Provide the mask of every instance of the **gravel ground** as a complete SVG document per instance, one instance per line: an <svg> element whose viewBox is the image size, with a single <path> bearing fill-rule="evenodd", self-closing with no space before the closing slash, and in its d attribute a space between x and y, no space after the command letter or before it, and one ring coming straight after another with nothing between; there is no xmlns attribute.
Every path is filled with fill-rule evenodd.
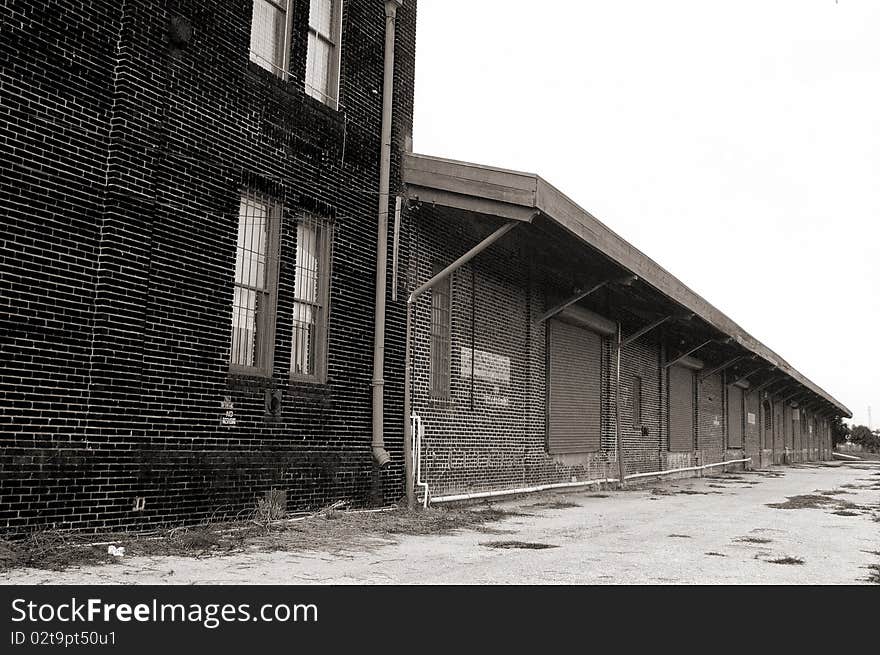
<svg viewBox="0 0 880 655"><path fill-rule="evenodd" d="M124 557L112 564L72 568L61 572L32 569L14 569L0 574L4 584L418 584L422 583L507 584L865 584L880 574L880 461L791 467L705 478L652 483L641 488L599 494L588 492L523 497L493 505L514 514L497 522L448 534L410 535L391 534L352 543L350 549L335 547L295 552L246 552L203 558L170 556Z"/></svg>

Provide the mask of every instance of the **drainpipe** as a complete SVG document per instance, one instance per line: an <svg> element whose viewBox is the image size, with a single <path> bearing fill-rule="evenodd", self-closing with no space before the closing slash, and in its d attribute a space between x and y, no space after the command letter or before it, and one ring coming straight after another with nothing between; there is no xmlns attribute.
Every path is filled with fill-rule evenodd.
<svg viewBox="0 0 880 655"><path fill-rule="evenodd" d="M384 446L384 372L386 281L390 174L395 42L395 24L397 9L403 5L403 0L385 0L385 39L381 144L378 217L377 226L377 245L374 342L372 388L372 457L379 469L387 468L391 458Z"/></svg>
<svg viewBox="0 0 880 655"><path fill-rule="evenodd" d="M406 487L406 494L408 506L411 510L415 504L415 497L413 471L413 442L411 412L411 393L410 393L412 369L411 347L413 327L413 317L418 297L500 239L517 226L518 222L512 221L499 228L452 263L416 289L409 295L406 308L405 368L404 387L404 439Z"/></svg>
<svg viewBox="0 0 880 655"><path fill-rule="evenodd" d="M625 485L626 476L620 420L620 402L621 366L622 334L621 323L617 322L616 367L615 428L618 459L619 478L621 487Z"/></svg>

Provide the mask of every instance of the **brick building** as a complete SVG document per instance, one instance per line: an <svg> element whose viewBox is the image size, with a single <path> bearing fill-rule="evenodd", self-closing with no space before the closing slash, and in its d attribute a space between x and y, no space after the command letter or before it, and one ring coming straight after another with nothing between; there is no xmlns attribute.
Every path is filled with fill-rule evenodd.
<svg viewBox="0 0 880 655"><path fill-rule="evenodd" d="M750 458L753 467L831 458L830 424L835 416L850 416L849 410L702 298L538 176L419 155L408 154L403 171L411 221L410 268L412 299L412 411L415 415L417 474L434 502L527 489L569 486Z"/></svg>
<svg viewBox="0 0 880 655"><path fill-rule="evenodd" d="M388 307L385 357L388 448L393 462L379 476L371 460L371 368L374 348L374 306L387 4L379 0L141 0L29 2L6 0L3 4L0 82L0 144L3 239L0 412L4 443L0 457L0 529L19 531L40 527L100 528L198 520L248 511L268 489L285 489L291 511L346 498L357 504L394 501L402 495L402 307ZM396 13L391 174L393 193L401 149L411 139L416 2L409 0Z"/></svg>
<svg viewBox="0 0 880 655"><path fill-rule="evenodd" d="M417 2L370 0L151 0L5 2L0 44L0 141L3 250L0 398L0 529L17 532L51 526L84 529L135 527L239 515L271 490L284 490L291 511L344 499L360 504L396 502L415 481L435 500L602 480L752 457L753 467L829 457L829 421L848 410L656 264L538 177L411 154ZM436 275L475 246L479 252L446 275ZM406 431L416 426L415 458L410 459Z"/></svg>

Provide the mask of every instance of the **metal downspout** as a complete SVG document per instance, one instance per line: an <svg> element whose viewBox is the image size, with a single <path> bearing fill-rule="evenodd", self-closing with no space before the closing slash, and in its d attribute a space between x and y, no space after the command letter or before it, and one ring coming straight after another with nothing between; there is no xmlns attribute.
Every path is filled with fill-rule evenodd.
<svg viewBox="0 0 880 655"><path fill-rule="evenodd" d="M391 459L384 445L384 357L385 343L386 273L388 253L388 227L393 97L395 40L395 23L397 10L403 4L403 0L385 0L385 41L381 141L377 238L375 313L372 389L372 459L380 469L387 467Z"/></svg>
<svg viewBox="0 0 880 655"><path fill-rule="evenodd" d="M620 395L621 373L622 330L621 324L618 320L617 324L616 365L616 373L615 424L619 474L620 485L624 487L626 478L622 438L620 422Z"/></svg>

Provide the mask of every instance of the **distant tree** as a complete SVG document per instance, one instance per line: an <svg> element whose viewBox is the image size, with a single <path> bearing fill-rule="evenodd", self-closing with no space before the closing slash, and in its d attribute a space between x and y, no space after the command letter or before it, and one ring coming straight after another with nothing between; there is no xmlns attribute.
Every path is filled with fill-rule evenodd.
<svg viewBox="0 0 880 655"><path fill-rule="evenodd" d="M854 443L861 445L867 449L875 452L880 451L880 436L874 433L866 426L862 425L859 425L852 428L850 440Z"/></svg>
<svg viewBox="0 0 880 655"><path fill-rule="evenodd" d="M835 446L846 441L850 438L850 428L843 422L842 418L838 416L834 420L831 425L832 439Z"/></svg>

